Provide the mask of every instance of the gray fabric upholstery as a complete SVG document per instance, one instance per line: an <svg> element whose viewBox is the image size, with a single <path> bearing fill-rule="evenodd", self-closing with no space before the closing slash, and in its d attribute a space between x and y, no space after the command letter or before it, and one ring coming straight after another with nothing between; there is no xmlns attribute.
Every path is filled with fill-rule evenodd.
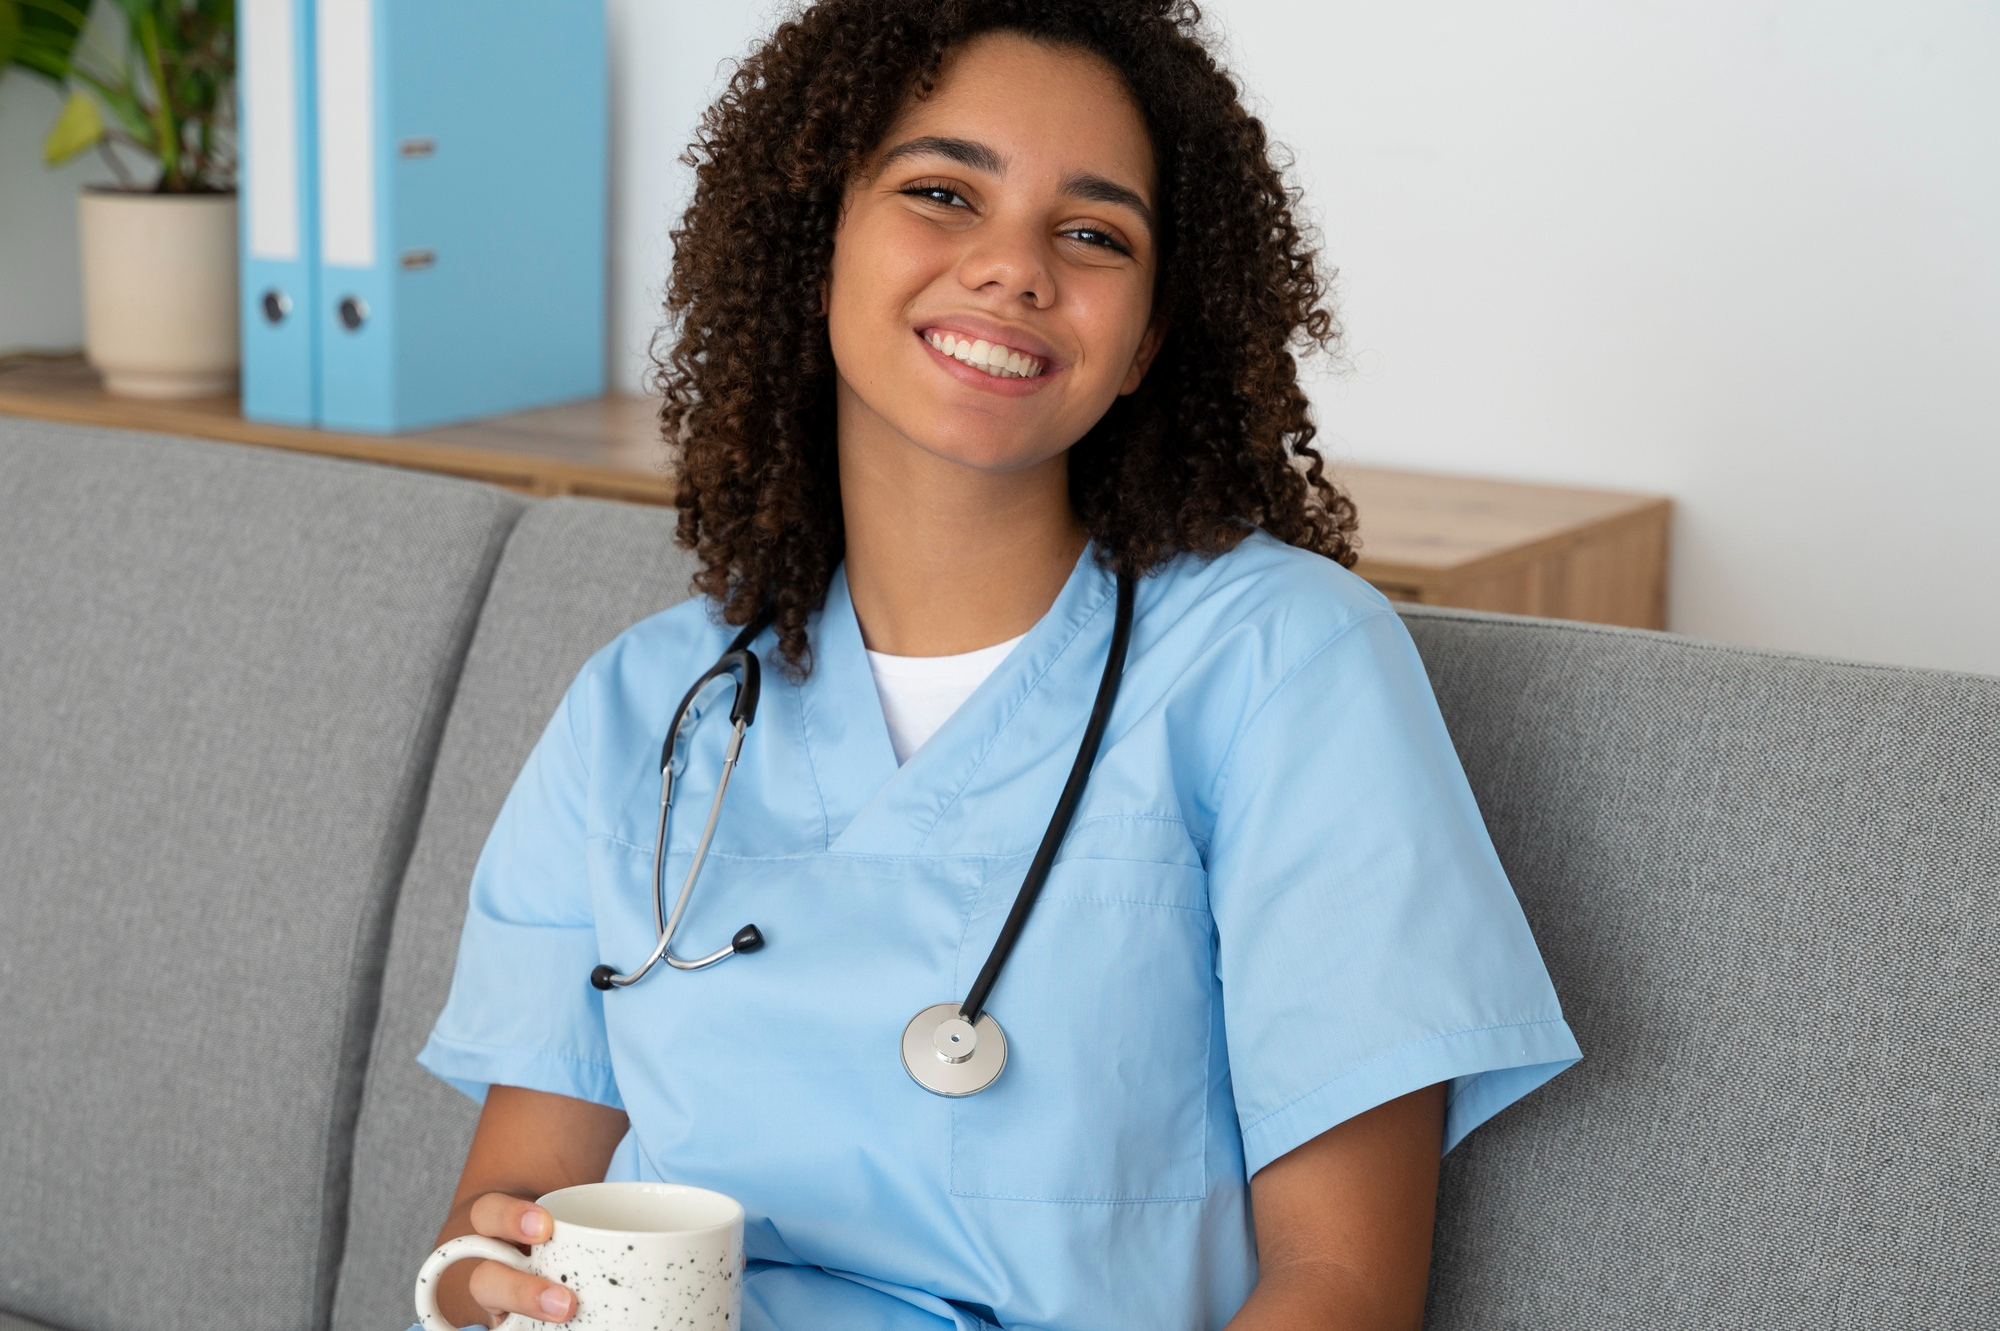
<svg viewBox="0 0 2000 1331"><path fill-rule="evenodd" d="M35 1322L5 1313L0 1311L0 1331L58 1331L43 1323Z"/></svg>
<svg viewBox="0 0 2000 1331"><path fill-rule="evenodd" d="M1446 1161L1428 1324L1435 1331L1480 1328L1917 1328L1996 1326L2000 1289L2000 681L1727 649L1654 634L1431 611L1407 614L1456 742L1585 1052L1584 1062L1477 1132Z"/></svg>
<svg viewBox="0 0 2000 1331"><path fill-rule="evenodd" d="M537 504L515 529L500 564L468 658L393 924L389 960L357 1137L347 1248L334 1306L334 1331L375 1331L409 1324L413 1277L449 1205L476 1116L473 1104L426 1073L413 1061L446 997L472 867L508 789L572 677L593 652L630 624L685 598L695 565L672 544L673 512L577 499Z"/></svg>
<svg viewBox="0 0 2000 1331"><path fill-rule="evenodd" d="M436 742L492 566L522 502L497 490L408 473L239 447L0 420L0 937L0 1309L81 1331L170 1331L232 1322L301 1330L323 1324L339 1247L348 1152L391 892L402 873Z"/></svg>

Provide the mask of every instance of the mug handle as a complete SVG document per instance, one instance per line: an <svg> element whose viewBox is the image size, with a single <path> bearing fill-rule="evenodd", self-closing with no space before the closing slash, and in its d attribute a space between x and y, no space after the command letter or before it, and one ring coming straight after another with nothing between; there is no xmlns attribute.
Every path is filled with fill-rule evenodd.
<svg viewBox="0 0 2000 1331"><path fill-rule="evenodd" d="M429 1256L419 1270L415 1287L415 1308L424 1331L460 1331L457 1327L443 1316L438 1308L436 1289L438 1278L446 1268L462 1260L482 1258L498 1261L524 1272L530 1271L529 1257L510 1245L495 1239L477 1235L465 1235L447 1241Z"/></svg>

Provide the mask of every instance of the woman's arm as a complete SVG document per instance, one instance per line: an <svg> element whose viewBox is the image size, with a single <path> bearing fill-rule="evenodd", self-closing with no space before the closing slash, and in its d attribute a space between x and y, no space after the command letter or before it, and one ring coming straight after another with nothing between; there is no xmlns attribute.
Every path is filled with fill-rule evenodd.
<svg viewBox="0 0 2000 1331"><path fill-rule="evenodd" d="M624 1112L579 1099L512 1087L490 1087L448 1217L436 1242L475 1232L527 1247L548 1237L551 1219L532 1199L562 1187L602 1180L629 1122ZM547 1322L566 1321L574 1310L573 1296L562 1287L493 1261L463 1261L447 1269L438 1285L439 1310L456 1325L496 1324L503 1313L516 1312Z"/></svg>
<svg viewBox="0 0 2000 1331"><path fill-rule="evenodd" d="M1250 1180L1260 1278L1253 1294L1229 1325L1229 1331L1409 1331L1421 1328L1429 1268L1443 1122L1444 1088L1440 1083L1406 1095L1349 1119L1267 1165Z"/></svg>

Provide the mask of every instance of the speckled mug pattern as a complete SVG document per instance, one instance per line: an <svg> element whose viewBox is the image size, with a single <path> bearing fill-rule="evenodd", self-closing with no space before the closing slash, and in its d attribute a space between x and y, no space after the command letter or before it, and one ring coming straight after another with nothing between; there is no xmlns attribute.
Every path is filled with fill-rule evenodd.
<svg viewBox="0 0 2000 1331"><path fill-rule="evenodd" d="M538 1200L556 1218L553 1236L526 1255L489 1237L469 1236L451 1240L434 1253L419 1272L416 1295L420 1320L430 1328L448 1325L435 1314L435 1281L448 1264L482 1257L498 1260L564 1285L576 1294L577 1312L564 1326L573 1331L735 1331L740 1324L744 1264L742 1207L722 1194L674 1184L601 1183L560 1190ZM526 1331L555 1325L514 1313L501 1324L503 1331Z"/></svg>
<svg viewBox="0 0 2000 1331"><path fill-rule="evenodd" d="M680 1236L606 1234L602 1231L574 1229L559 1222L554 1238L533 1250L529 1269L574 1291L578 1312L564 1325L574 1331L735 1331L740 1316L743 1255L739 1237L724 1245L660 1242ZM531 1331L551 1325L516 1314L501 1324L504 1331Z"/></svg>

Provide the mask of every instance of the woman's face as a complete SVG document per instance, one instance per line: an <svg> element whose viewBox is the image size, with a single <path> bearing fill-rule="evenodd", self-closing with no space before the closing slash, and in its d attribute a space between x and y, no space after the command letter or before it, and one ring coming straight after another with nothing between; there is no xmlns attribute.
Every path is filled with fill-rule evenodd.
<svg viewBox="0 0 2000 1331"><path fill-rule="evenodd" d="M1040 464L1063 453L1099 420L1117 396L1136 389L1161 340L1151 318L1156 263L1154 154L1143 120L1116 72L1095 56L997 32L970 42L947 63L932 96L911 102L848 191L826 291L830 341L837 368L842 448L856 431L891 442L898 438L937 457L986 471L1009 471Z"/></svg>

